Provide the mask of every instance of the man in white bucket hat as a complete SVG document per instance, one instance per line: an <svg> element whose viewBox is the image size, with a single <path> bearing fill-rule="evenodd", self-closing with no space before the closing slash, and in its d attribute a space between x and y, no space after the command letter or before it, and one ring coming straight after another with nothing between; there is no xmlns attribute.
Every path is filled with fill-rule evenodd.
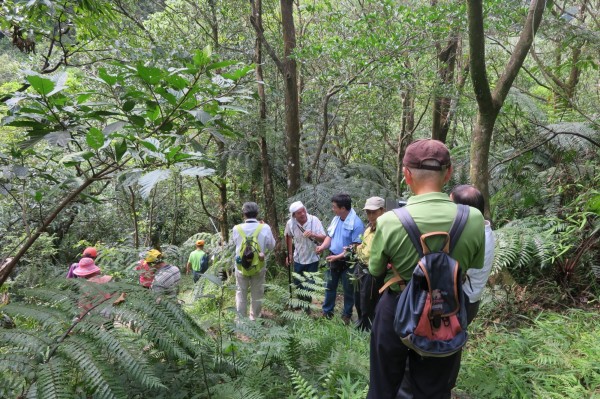
<svg viewBox="0 0 600 399"><path fill-rule="evenodd" d="M319 256L315 253L316 246L323 242L326 236L322 223L316 216L308 214L305 206L299 200L291 204L289 208L290 216L285 228L285 234L287 250L286 262L286 266L290 267L293 266L295 273L302 275L307 272L317 272L318 268ZM299 295L299 299L311 303L311 297L306 295ZM294 283L297 288L304 289L300 281L294 278Z"/></svg>

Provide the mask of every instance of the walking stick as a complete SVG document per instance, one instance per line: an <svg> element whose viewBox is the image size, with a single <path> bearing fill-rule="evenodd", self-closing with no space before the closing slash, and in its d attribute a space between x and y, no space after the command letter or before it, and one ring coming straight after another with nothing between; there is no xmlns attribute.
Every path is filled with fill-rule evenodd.
<svg viewBox="0 0 600 399"><path fill-rule="evenodd" d="M291 268L292 266L290 260L291 259L290 252L290 248L291 248L293 252L293 244L292 239L291 237L286 235L285 237L286 241L286 248L287 252L286 256L286 260L288 272L288 277L289 299L291 303L292 295L292 283Z"/></svg>
<svg viewBox="0 0 600 399"><path fill-rule="evenodd" d="M288 264L288 280L289 284L288 285L289 288L290 302L292 298L292 282L291 269L291 265Z"/></svg>

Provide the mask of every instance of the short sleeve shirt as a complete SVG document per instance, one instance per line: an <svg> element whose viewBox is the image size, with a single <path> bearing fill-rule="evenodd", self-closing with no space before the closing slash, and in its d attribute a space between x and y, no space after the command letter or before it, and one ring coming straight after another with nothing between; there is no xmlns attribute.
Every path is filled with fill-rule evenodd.
<svg viewBox="0 0 600 399"><path fill-rule="evenodd" d="M370 257L371 247L373 240L375 232L373 231L371 226L368 226L364 233L362 237L362 243L356 247L356 252L359 260L362 264L367 265Z"/></svg>
<svg viewBox="0 0 600 399"><path fill-rule="evenodd" d="M394 212L390 211L379 217L377 221L377 229L374 236L369 264L369 270L372 275L379 276L387 272L385 280L389 280L393 275L393 270L386 270L387 262L391 263L405 281L409 281L415 266L418 261L418 254L400 221ZM422 234L438 231L449 231L457 211L457 205L451 201L447 194L435 192L411 197L407 202L406 208L414 220ZM463 273L470 268L478 269L483 268L485 249L484 218L476 208L470 208L469 217L466 225L456 245L452 255L459 263ZM441 244L442 238L432 237L431 247L436 248ZM393 284L390 288L395 291L399 290L398 284Z"/></svg>
<svg viewBox="0 0 600 399"><path fill-rule="evenodd" d="M178 289L178 284L180 280L180 269L172 265L165 265L156 271L154 279L151 286L151 290L156 292L160 294L176 297Z"/></svg>
<svg viewBox="0 0 600 399"><path fill-rule="evenodd" d="M202 259L206 254L204 251L197 249L192 252L191 252L189 256L188 261L191 265L193 271L200 271L201 267L201 263Z"/></svg>
<svg viewBox="0 0 600 399"><path fill-rule="evenodd" d="M232 240L236 247L236 256L239 256L242 240L237 228L239 226L247 237L251 235L255 231L259 224L259 222L255 219L248 219L243 223L235 226L232 230L231 240ZM258 235L257 240L262 252L266 252L268 250L273 250L275 246L275 240L270 227L268 224L264 223L262 228Z"/></svg>
<svg viewBox="0 0 600 399"><path fill-rule="evenodd" d="M361 243L361 238L360 238L364 231L364 225L362 221L355 212L347 216L350 217L354 217L353 229L349 229L344 222L346 221L339 220L331 237L330 252L336 256L344 251L343 247L348 246L354 243Z"/></svg>
<svg viewBox="0 0 600 399"><path fill-rule="evenodd" d="M294 261L300 264L307 265L318 261L319 257L315 251L317 245L303 234L296 219L290 218L286 224L284 234L293 238L294 246ZM306 231L310 231L318 235L326 235L321 221L316 216L308 215L306 223L301 227Z"/></svg>

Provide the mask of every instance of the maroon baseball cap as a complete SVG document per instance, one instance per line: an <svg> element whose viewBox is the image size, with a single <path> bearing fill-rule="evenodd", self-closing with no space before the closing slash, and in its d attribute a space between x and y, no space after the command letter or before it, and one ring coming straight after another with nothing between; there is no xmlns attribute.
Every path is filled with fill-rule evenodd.
<svg viewBox="0 0 600 399"><path fill-rule="evenodd" d="M420 139L410 144L406 149L403 160L403 165L410 168L423 169L439 171L451 165L450 154L445 144L440 141L431 139ZM440 165L424 165L423 162L428 160L437 161Z"/></svg>

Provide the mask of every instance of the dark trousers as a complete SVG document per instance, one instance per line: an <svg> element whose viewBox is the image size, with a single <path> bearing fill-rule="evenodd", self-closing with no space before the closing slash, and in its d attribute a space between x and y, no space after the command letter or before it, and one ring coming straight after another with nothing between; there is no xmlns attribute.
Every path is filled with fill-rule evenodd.
<svg viewBox="0 0 600 399"><path fill-rule="evenodd" d="M372 276L368 271L368 268L364 265L357 263L355 266L355 270L354 274L357 284L355 288L355 306L358 314L357 327L362 330L370 331L375 315L375 309L380 297L379 290L383 284L384 276L376 277Z"/></svg>
<svg viewBox="0 0 600 399"><path fill-rule="evenodd" d="M352 283L350 281L350 275L349 270L345 261L337 261L335 262L330 262L330 268L326 272L326 288L325 297L322 308L323 314L327 316L333 316L338 285L341 280L343 286L344 298L344 303L342 315L348 318L350 318L352 314L352 309L354 305L354 291Z"/></svg>
<svg viewBox="0 0 600 399"><path fill-rule="evenodd" d="M392 293L387 289L378 303L371 333L370 352L370 383L367 399L395 399L404 376L407 359L410 363L410 381L414 399L450 399L450 394L449 380L458 354L439 358L429 357L425 358L408 349L402 342L392 326L399 295Z"/></svg>
<svg viewBox="0 0 600 399"><path fill-rule="evenodd" d="M192 271L193 278L193 282L196 283L200 278L203 274L203 272L199 271Z"/></svg>

